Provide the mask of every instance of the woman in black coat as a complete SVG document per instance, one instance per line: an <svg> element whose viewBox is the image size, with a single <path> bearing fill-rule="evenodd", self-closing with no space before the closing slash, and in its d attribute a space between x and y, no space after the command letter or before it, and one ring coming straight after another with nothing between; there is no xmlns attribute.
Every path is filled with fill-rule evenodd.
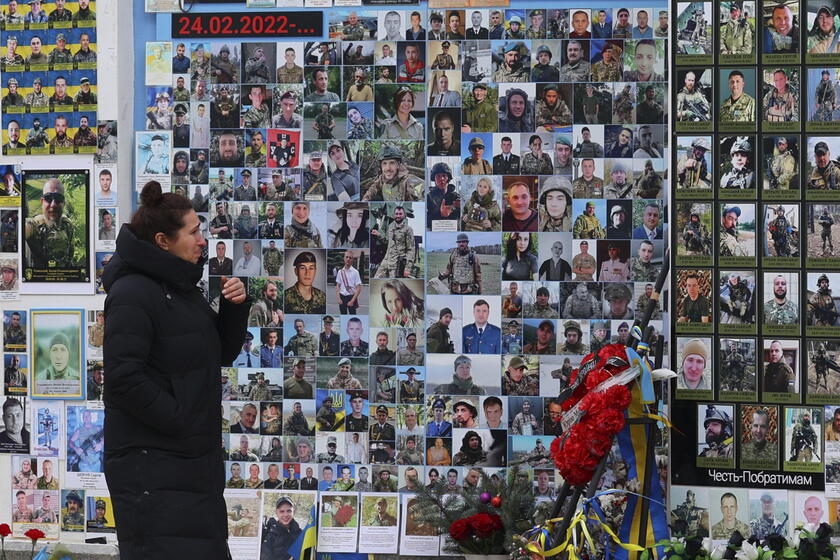
<svg viewBox="0 0 840 560"><path fill-rule="evenodd" d="M122 560L183 558L228 559L226 506L223 498L224 466L220 443L219 404L221 400L220 365L231 363L240 350L245 336L248 310L245 288L239 279L222 277L219 313L214 312L196 285L202 276L204 239L199 228L199 219L186 198L170 193L162 194L160 184L151 181L144 186L140 206L129 224L122 227L116 243L116 252L102 276L108 294L105 304L106 323L104 343L105 379L105 475L113 503Z"/></svg>

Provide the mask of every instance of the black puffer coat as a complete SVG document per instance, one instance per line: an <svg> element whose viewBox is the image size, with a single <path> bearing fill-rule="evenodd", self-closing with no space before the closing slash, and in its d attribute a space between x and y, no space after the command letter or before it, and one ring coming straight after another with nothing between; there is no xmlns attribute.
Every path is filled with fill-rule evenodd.
<svg viewBox="0 0 840 560"><path fill-rule="evenodd" d="M223 498L224 466L220 444L220 409L221 397L220 364L231 362L241 349L246 330L248 303L233 304L222 298L218 315L214 312L196 286L203 269L138 238L124 225L118 237L116 252L102 278L107 291L104 348L105 378L105 475L113 502L122 560L194 558L228 559L226 507Z"/></svg>

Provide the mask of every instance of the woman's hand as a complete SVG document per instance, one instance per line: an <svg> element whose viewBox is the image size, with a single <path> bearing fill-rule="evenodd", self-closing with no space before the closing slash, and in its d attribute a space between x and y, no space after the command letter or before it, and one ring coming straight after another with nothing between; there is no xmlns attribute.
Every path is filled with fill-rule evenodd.
<svg viewBox="0 0 840 560"><path fill-rule="evenodd" d="M239 304L244 302L246 298L246 294L245 287L241 280L237 277L229 278L222 276L221 278L222 294L223 297L232 303Z"/></svg>

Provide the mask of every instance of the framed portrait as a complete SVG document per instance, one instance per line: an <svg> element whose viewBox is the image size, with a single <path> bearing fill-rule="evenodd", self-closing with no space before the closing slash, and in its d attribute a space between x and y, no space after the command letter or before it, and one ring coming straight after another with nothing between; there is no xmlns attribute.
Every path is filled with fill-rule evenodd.
<svg viewBox="0 0 840 560"><path fill-rule="evenodd" d="M31 309L30 328L32 344L32 359L31 370L34 374L32 384L32 398L44 398L82 399L84 395L82 374L85 370L84 363L84 309L79 309Z"/></svg>

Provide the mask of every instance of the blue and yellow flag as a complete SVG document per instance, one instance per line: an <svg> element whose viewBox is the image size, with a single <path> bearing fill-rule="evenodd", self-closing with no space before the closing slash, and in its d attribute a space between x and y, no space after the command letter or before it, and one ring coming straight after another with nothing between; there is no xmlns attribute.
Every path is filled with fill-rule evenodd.
<svg viewBox="0 0 840 560"><path fill-rule="evenodd" d="M316 507L313 505L310 512L309 520L296 540L290 547L288 552L291 557L300 560L313 560L315 548L317 540L317 514Z"/></svg>

